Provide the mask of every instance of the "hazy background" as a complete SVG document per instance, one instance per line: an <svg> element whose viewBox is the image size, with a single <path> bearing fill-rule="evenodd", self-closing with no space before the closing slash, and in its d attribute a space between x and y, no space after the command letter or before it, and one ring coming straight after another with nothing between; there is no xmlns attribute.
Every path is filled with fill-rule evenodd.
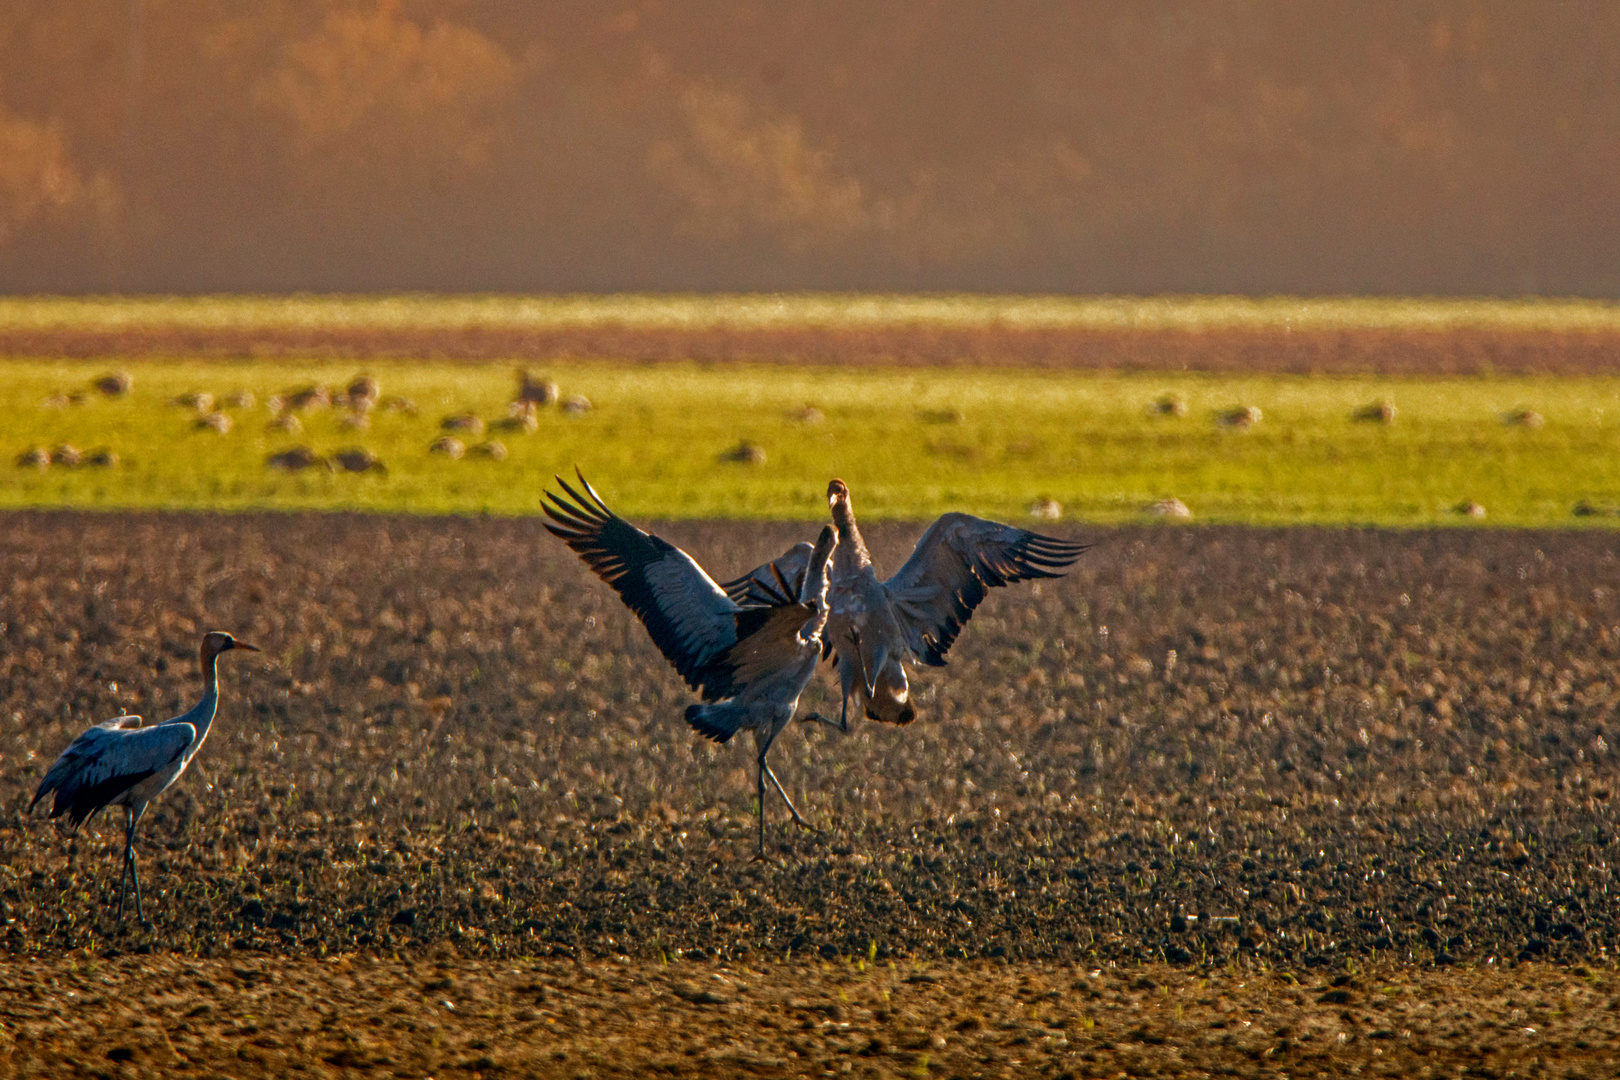
<svg viewBox="0 0 1620 1080"><path fill-rule="evenodd" d="M1611 3L1232 0L1017 3L839 0L800 5L728 0L663 4L132 0L3 0L0 4L0 291L954 289L983 291L1520 294L1620 296L1620 6Z"/></svg>

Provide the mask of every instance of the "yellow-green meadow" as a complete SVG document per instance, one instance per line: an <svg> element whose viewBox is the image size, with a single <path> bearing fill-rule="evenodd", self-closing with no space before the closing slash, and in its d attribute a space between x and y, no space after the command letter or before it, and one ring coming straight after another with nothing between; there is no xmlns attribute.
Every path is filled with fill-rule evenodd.
<svg viewBox="0 0 1620 1080"><path fill-rule="evenodd" d="M145 359L132 361L1 360L0 506L204 509L343 509L391 512L533 514L552 475L579 465L621 513L640 518L819 518L829 477L849 480L864 517L924 518L951 508L1021 520L1043 499L1058 503L1064 519L1109 522L1146 519L1157 501L1178 498L1198 521L1294 524L1565 526L1606 522L1620 499L1620 377L1363 378L1028 371L563 362L534 368L591 407L541 406L532 432L498 429L517 388L513 365L406 362ZM295 410L272 399L318 384L338 395L361 372L378 380L382 401L357 429L342 404ZM198 425L204 414L174 400L199 392L210 394L229 431ZM269 466L270 456L304 446L324 462L296 472ZM334 455L363 447L386 469L347 473ZM133 375L129 392L114 398L93 388L94 379L116 369ZM18 464L50 453L65 445L80 450L81 464ZM484 421L483 433L442 430L443 419L468 413ZM457 439L468 452L458 459L429 449L441 436ZM117 454L116 466L83 464L99 448ZM279 415L295 415L297 432L271 429ZM505 459L478 450L499 441Z"/></svg>

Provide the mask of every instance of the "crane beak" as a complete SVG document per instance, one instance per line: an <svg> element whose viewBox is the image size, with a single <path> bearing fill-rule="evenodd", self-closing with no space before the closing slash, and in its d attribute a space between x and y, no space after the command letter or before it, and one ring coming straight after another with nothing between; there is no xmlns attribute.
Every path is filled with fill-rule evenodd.
<svg viewBox="0 0 1620 1080"><path fill-rule="evenodd" d="M259 652L263 651L259 647L240 641L233 641L233 648L242 649L249 651Z"/></svg>

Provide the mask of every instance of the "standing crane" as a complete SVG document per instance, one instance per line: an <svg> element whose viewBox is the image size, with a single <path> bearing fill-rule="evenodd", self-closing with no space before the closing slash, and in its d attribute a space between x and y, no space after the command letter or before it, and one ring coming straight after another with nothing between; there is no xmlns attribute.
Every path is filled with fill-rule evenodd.
<svg viewBox="0 0 1620 1080"><path fill-rule="evenodd" d="M737 604L686 552L618 518L579 473L583 494L557 477L566 497L546 492L547 529L567 543L603 581L612 586L641 621L660 651L704 703L688 706L684 718L695 731L721 744L741 730L753 731L756 748L756 789L759 811L758 858L765 857L765 783L768 778L800 827L815 830L800 814L769 765L766 756L778 735L794 717L799 699L823 653L822 633L827 621L828 564L839 539L832 525L825 526L815 546L808 544L798 584L762 577L748 606ZM812 712L804 720L833 723Z"/></svg>
<svg viewBox="0 0 1620 1080"><path fill-rule="evenodd" d="M844 704L838 725L847 731L849 698L857 696L870 719L903 725L916 719L903 660L944 667L945 655L989 589L1029 579L1060 576L1090 545L1057 539L963 513L946 513L926 530L901 570L884 582L878 580L851 507L849 489L842 479L833 479L828 488L829 507L839 536L829 589L830 615L823 635L836 653ZM724 585L728 595L742 604L754 601L780 580L795 581L805 572L808 544L800 543L776 560Z"/></svg>
<svg viewBox="0 0 1620 1080"><path fill-rule="evenodd" d="M28 808L32 810L47 794L55 794L50 818L67 814L75 828L106 806L121 805L127 812L126 839L120 885L118 920L123 921L126 881L133 881L138 918L145 922L133 849L135 830L149 802L171 786L185 770L208 736L218 705L217 657L232 648L258 652L255 646L235 640L229 633L215 631L205 634L199 651L205 692L197 705L177 717L143 728L140 716L125 715L97 725L77 737L62 753L47 772Z"/></svg>

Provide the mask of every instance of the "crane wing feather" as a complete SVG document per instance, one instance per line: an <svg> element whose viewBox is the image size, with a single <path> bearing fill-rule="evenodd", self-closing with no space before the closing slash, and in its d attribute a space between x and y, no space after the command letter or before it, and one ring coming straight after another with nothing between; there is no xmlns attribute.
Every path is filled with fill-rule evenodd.
<svg viewBox="0 0 1620 1080"><path fill-rule="evenodd" d="M761 565L741 577L725 582L722 586L728 596L739 605L771 606L795 600L800 594L813 549L810 542L800 542L776 559Z"/></svg>
<svg viewBox="0 0 1620 1080"><path fill-rule="evenodd" d="M738 641L721 656L720 662L730 668L733 681L740 686L751 685L779 672L801 654L806 645L820 652L820 640L807 641L802 635L806 625L816 618L817 610L814 604L789 601L767 608L748 608L736 614Z"/></svg>
<svg viewBox="0 0 1620 1080"><path fill-rule="evenodd" d="M910 557L895 575L883 583L913 654L931 666L944 666L945 655L990 588L1030 579L1060 576L1090 545L1055 538L958 512L941 516L922 536Z"/></svg>
<svg viewBox="0 0 1620 1080"><path fill-rule="evenodd" d="M30 805L30 809L48 794L56 794L50 816L54 818L66 813L76 826L140 782L178 762L196 738L196 728L188 723L170 723L148 727L130 727L127 722L140 717L121 717L88 729L70 744L48 770Z"/></svg>
<svg viewBox="0 0 1620 1080"><path fill-rule="evenodd" d="M740 608L686 552L634 526L611 511L580 474L581 493L557 477L566 497L546 491L544 509L551 520L545 527L571 547L603 581L615 589L627 606L641 619L651 639L686 682L706 700L718 700L735 692L728 666L715 661L738 640L733 616Z"/></svg>

